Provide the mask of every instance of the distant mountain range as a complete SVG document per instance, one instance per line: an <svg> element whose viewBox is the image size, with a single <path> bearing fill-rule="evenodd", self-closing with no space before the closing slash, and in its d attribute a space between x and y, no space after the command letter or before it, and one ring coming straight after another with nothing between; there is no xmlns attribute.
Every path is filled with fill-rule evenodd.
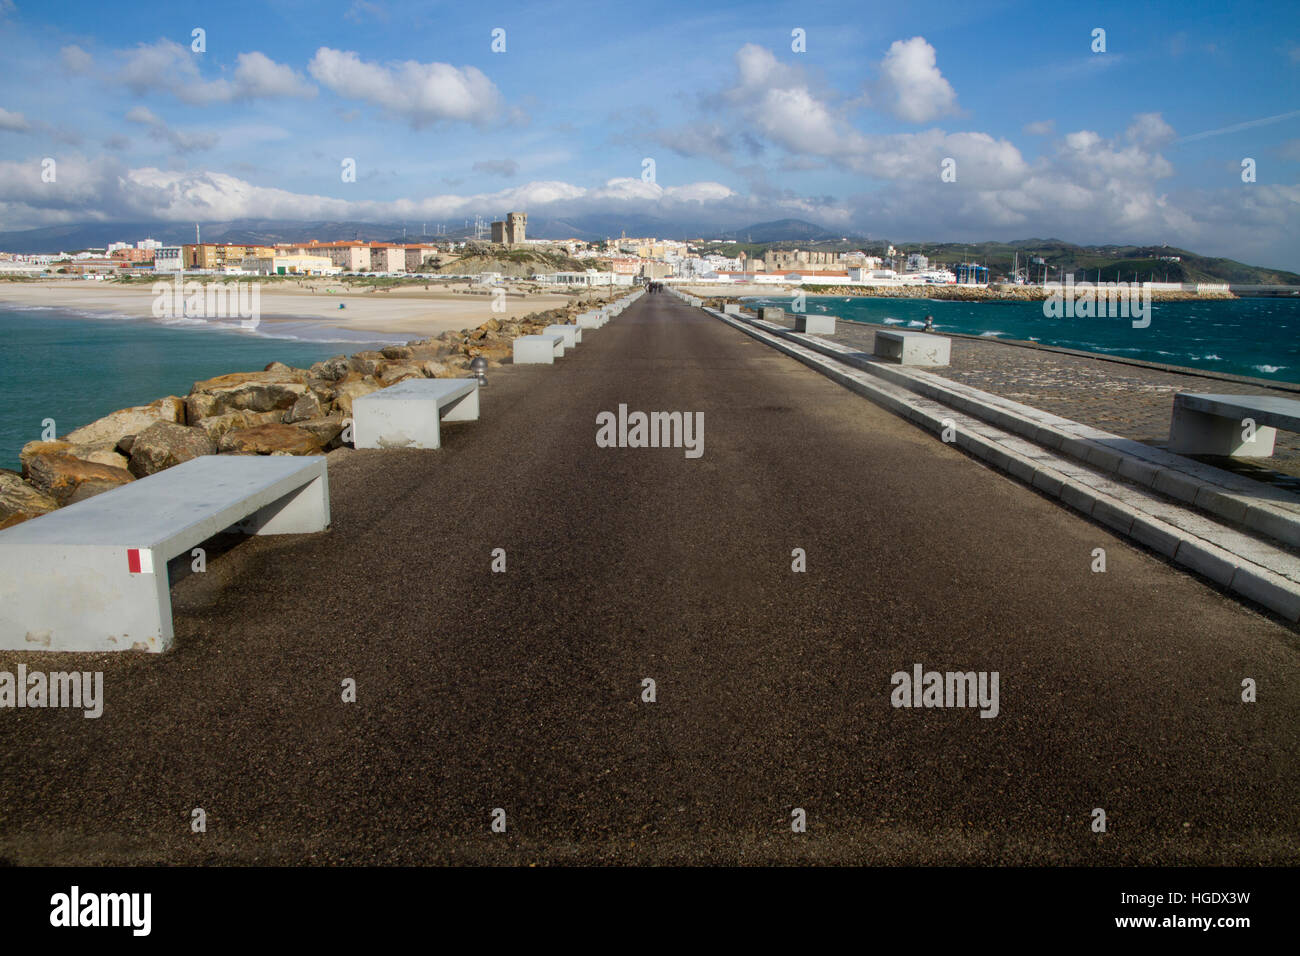
<svg viewBox="0 0 1300 956"><path fill-rule="evenodd" d="M1080 277L1129 280L1136 273L1140 278L1188 282L1229 282L1239 284L1300 284L1300 274L1252 266L1229 259L1205 257L1181 248L1158 246L1080 246L1057 239L1026 239L1009 242L955 243L894 243L903 252L922 251L934 261L951 264L972 260L988 266L994 275L1010 274L1018 252L1020 266L1034 278L1041 277L1042 264L1030 264L1031 257L1041 257L1052 279L1076 271ZM596 214L572 217L529 216L527 236L540 239L578 238L589 241L622 236L680 239L702 238L728 240L730 255L743 248L750 256L773 244L816 247L823 250L866 249L874 253L883 251L884 240L842 235L805 220L788 218L724 230L698 223L665 220L643 215ZM201 224L202 241L244 244L346 240L411 242L470 238L474 227L450 224L442 234L421 235L421 228L438 229L436 224L241 219ZM74 224L0 233L0 250L24 253L56 253L103 247L117 241L133 242L149 237L170 245L195 242L194 225L174 222L123 222Z"/></svg>

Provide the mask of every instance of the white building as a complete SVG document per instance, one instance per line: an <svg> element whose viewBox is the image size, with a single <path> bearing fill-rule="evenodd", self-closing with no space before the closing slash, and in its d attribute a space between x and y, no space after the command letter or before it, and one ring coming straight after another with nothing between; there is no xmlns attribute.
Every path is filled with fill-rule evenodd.
<svg viewBox="0 0 1300 956"><path fill-rule="evenodd" d="M906 269L907 272L926 272L929 268L929 261L927 257L920 253L912 253L907 256Z"/></svg>
<svg viewBox="0 0 1300 956"><path fill-rule="evenodd" d="M155 248L154 263L155 272L176 272L183 271L183 263L182 246L164 246L160 245Z"/></svg>

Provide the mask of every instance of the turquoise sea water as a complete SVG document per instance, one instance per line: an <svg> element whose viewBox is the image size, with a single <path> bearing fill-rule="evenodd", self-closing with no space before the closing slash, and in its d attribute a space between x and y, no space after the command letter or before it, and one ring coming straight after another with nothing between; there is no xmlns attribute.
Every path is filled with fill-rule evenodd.
<svg viewBox="0 0 1300 956"><path fill-rule="evenodd" d="M53 309L11 309L0 305L0 467L19 468L18 453L24 443L41 437L43 419L52 418L60 435L120 408L147 403L168 394L186 395L194 381L232 372L259 370L274 360L301 367L335 354L375 347L372 337L340 340L331 329L332 342L286 338L192 325L164 325L148 320L91 317ZM278 325L275 335L302 336L313 334L310 325ZM384 342L398 341L401 336L390 336Z"/></svg>
<svg viewBox="0 0 1300 956"><path fill-rule="evenodd" d="M1300 298L1259 298L1216 301L1152 303L1151 322L1148 328L1133 328L1130 318L1046 318L1041 303L1001 302L954 302L925 299L851 298L831 296L807 296L807 311L831 314L846 320L919 328L927 315L933 315L936 331L1035 341L1045 344L1155 362L1288 382L1300 382ZM790 307L790 296L746 299L753 304Z"/></svg>

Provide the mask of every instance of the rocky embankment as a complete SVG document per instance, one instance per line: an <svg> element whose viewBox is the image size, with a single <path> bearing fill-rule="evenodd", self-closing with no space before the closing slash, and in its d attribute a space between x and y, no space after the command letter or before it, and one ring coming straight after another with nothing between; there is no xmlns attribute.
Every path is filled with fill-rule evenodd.
<svg viewBox="0 0 1300 956"><path fill-rule="evenodd" d="M121 409L53 440L29 442L20 452L21 473L0 468L0 530L199 456L213 454L314 455L339 447L355 399L410 378L467 377L470 361L481 356L493 367L511 362L515 337L538 333L547 325L572 322L577 314L595 303L585 302L509 320L492 319L473 330L451 332L382 349L332 357L301 370L274 361L261 371L237 372L194 383L187 396L166 396L147 405Z"/></svg>

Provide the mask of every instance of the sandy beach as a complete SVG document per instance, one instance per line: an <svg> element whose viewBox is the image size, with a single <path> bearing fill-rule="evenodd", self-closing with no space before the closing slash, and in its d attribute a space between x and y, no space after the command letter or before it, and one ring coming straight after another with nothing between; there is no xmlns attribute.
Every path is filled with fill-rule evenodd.
<svg viewBox="0 0 1300 956"><path fill-rule="evenodd" d="M508 286L504 312L491 310L492 297L484 289L467 283L455 285L412 285L383 290L358 286L348 287L337 280L314 279L290 282L274 281L260 285L260 316L268 322L293 318L300 327L303 319L322 330L339 329L351 332L429 337L447 331L475 327L493 317L500 319L561 307L575 300L573 296L558 293L525 291L518 286ZM152 318L155 297L151 283L116 284L109 282L63 279L34 282L0 282L0 305L55 308L138 318Z"/></svg>

